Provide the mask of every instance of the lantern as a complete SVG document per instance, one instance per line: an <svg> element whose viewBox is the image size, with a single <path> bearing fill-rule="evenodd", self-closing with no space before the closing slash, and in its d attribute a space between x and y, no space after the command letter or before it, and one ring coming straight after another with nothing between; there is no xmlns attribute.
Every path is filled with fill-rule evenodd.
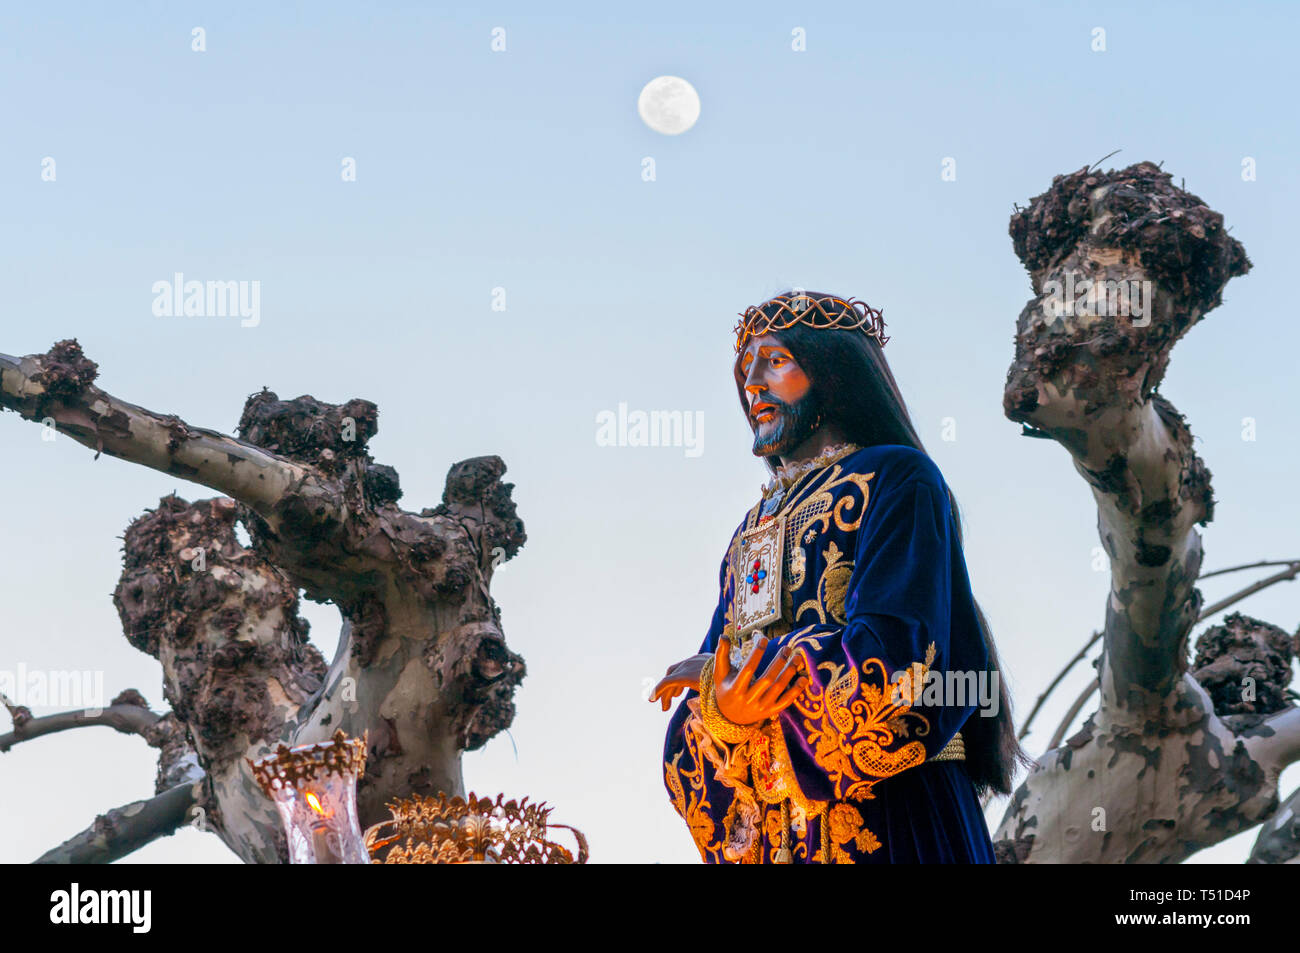
<svg viewBox="0 0 1300 953"><path fill-rule="evenodd" d="M330 741L291 747L281 744L274 753L249 763L260 786L275 803L286 834L290 864L368 864L369 859L359 825L356 803L356 783L364 775L367 738L351 739L339 729Z"/></svg>

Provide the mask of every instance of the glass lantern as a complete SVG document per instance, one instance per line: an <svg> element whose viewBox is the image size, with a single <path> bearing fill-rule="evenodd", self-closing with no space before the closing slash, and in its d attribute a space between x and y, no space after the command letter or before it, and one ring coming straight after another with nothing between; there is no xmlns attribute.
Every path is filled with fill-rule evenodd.
<svg viewBox="0 0 1300 953"><path fill-rule="evenodd" d="M339 729L330 741L291 747L281 744L276 752L249 763L260 786L275 803L286 834L290 864L368 864L370 859L360 830L356 804L356 783L364 774L367 740L348 737Z"/></svg>

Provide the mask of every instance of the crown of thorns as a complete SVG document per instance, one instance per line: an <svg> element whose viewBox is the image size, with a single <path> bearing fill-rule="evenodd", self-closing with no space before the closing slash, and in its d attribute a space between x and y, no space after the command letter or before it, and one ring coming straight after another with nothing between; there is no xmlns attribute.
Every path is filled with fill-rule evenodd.
<svg viewBox="0 0 1300 953"><path fill-rule="evenodd" d="M736 352L742 352L750 338L787 329L799 323L817 329L835 329L860 330L876 339L882 348L889 339L883 332L885 325L881 312L854 298L844 299L831 296L818 297L801 294L779 295L760 305L750 307L740 314L741 319L735 329L737 335Z"/></svg>

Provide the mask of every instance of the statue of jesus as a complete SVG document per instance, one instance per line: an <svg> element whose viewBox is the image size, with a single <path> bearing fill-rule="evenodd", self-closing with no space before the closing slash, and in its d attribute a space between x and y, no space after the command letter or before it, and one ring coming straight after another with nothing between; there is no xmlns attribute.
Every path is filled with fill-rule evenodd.
<svg viewBox="0 0 1300 953"><path fill-rule="evenodd" d="M753 453L766 460L773 477L733 535L720 567L718 605L699 653L670 667L651 695L666 711L677 694L687 693L670 721L663 755L666 787L706 863L993 863L995 857L979 799L986 791L1008 793L1016 763L1023 762L992 637L969 586L956 502L935 463L926 455L882 350L886 340L881 313L858 300L799 290L745 310L737 327L735 380L743 409L754 433Z"/></svg>

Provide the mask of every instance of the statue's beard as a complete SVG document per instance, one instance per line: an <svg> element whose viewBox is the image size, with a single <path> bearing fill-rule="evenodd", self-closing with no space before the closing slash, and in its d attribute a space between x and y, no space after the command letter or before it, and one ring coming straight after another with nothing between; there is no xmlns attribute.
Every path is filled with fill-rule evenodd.
<svg viewBox="0 0 1300 953"><path fill-rule="evenodd" d="M763 400L774 405L775 418L770 424L760 425L755 429L754 455L766 457L775 455L783 457L803 443L815 433L820 421L814 396L811 391L807 396L793 404L788 404L769 394L764 396Z"/></svg>

